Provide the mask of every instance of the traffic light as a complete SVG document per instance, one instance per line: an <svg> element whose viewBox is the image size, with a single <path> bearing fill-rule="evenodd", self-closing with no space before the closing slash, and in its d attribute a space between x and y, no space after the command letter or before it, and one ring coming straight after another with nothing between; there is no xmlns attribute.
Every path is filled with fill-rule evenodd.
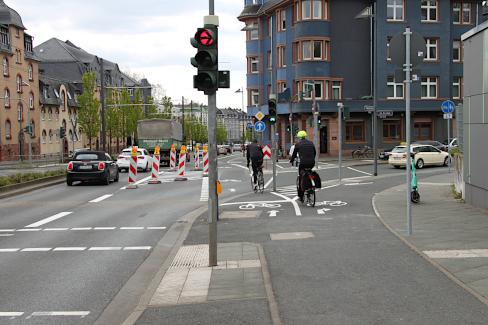
<svg viewBox="0 0 488 325"><path fill-rule="evenodd" d="M203 28L198 28L194 38L190 39L192 46L198 49L195 57L191 58L191 64L198 69L198 74L194 76L194 87L208 95L213 95L218 89L219 82L218 59L218 27L213 24L205 24Z"/></svg>
<svg viewBox="0 0 488 325"><path fill-rule="evenodd" d="M66 135L66 128L63 126L61 126L60 129L60 138L64 138Z"/></svg>
<svg viewBox="0 0 488 325"><path fill-rule="evenodd" d="M292 131L295 136L298 132L298 123L294 124L292 124Z"/></svg>
<svg viewBox="0 0 488 325"><path fill-rule="evenodd" d="M269 111L269 122L273 124L275 124L277 119L277 115L276 100L274 99L269 99L268 103Z"/></svg>
<svg viewBox="0 0 488 325"><path fill-rule="evenodd" d="M31 135L32 133L32 126L27 126L23 128L24 132L27 134Z"/></svg>
<svg viewBox="0 0 488 325"><path fill-rule="evenodd" d="M289 132L290 130L290 125L288 124L286 128L286 131Z"/></svg>
<svg viewBox="0 0 488 325"><path fill-rule="evenodd" d="M343 120L349 120L350 118L350 108L348 106L344 106L343 109L344 109L343 116Z"/></svg>
<svg viewBox="0 0 488 325"><path fill-rule="evenodd" d="M299 100L300 102L304 101L304 97L305 93L304 91L299 91Z"/></svg>
<svg viewBox="0 0 488 325"><path fill-rule="evenodd" d="M317 118L317 122L320 127L321 124L321 115L318 115Z"/></svg>

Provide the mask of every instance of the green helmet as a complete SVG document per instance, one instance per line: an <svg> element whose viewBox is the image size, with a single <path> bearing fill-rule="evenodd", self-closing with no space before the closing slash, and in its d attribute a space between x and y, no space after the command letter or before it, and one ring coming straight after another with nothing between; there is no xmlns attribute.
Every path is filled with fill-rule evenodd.
<svg viewBox="0 0 488 325"><path fill-rule="evenodd" d="M297 137L302 138L307 136L307 133L304 131L299 131L297 135Z"/></svg>

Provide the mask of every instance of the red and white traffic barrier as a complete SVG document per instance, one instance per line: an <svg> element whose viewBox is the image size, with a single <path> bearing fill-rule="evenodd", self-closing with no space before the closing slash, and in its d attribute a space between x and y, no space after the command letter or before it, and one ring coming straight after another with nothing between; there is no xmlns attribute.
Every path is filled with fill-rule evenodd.
<svg viewBox="0 0 488 325"><path fill-rule="evenodd" d="M199 149L198 145L196 145L195 150L194 156L195 160L195 168L191 170L193 171L201 171L201 169L199 169Z"/></svg>
<svg viewBox="0 0 488 325"><path fill-rule="evenodd" d="M209 168L208 157L207 147L205 146L203 146L203 177L208 177Z"/></svg>
<svg viewBox="0 0 488 325"><path fill-rule="evenodd" d="M170 157L170 170L168 171L174 172L177 170L175 169L176 163L176 154L175 145L173 145L171 146Z"/></svg>
<svg viewBox="0 0 488 325"><path fill-rule="evenodd" d="M126 189L135 189L139 186L135 184L137 177L137 149L133 147L130 160L129 177L129 183L126 187Z"/></svg>
<svg viewBox="0 0 488 325"><path fill-rule="evenodd" d="M269 145L262 145L263 153L263 159L271 159L271 146Z"/></svg>
<svg viewBox="0 0 488 325"><path fill-rule="evenodd" d="M153 157L152 169L152 173L151 178L148 182L148 184L160 184L161 182L159 179L159 175L160 155L160 148L156 146L155 151Z"/></svg>
<svg viewBox="0 0 488 325"><path fill-rule="evenodd" d="M182 146L181 149L179 157L178 176L175 180L176 181L186 181L187 179L188 178L184 178L185 166L186 159L186 155L185 146Z"/></svg>

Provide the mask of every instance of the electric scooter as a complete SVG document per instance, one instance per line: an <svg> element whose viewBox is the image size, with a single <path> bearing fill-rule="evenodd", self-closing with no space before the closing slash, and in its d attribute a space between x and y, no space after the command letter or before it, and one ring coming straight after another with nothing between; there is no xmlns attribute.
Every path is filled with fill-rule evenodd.
<svg viewBox="0 0 488 325"><path fill-rule="evenodd" d="M420 201L420 196L418 191L417 182L416 172L415 161L415 153L413 153L411 154L412 160L412 172L411 191L411 201L414 203L419 203Z"/></svg>

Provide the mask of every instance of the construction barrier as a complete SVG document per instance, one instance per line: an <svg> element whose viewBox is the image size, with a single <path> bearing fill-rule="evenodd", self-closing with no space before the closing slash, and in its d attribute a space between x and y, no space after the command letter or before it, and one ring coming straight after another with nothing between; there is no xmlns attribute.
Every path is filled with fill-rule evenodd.
<svg viewBox="0 0 488 325"><path fill-rule="evenodd" d="M271 146L269 145L262 145L263 153L263 159L271 159Z"/></svg>
<svg viewBox="0 0 488 325"><path fill-rule="evenodd" d="M185 167L186 157L186 147L184 146L182 146L180 152L179 158L178 177L174 179L176 180L174 181L186 181L187 179L188 178L184 178Z"/></svg>
<svg viewBox="0 0 488 325"><path fill-rule="evenodd" d="M153 157L152 172L151 178L148 182L148 184L160 184L161 182L158 177L159 177L160 154L160 148L156 146Z"/></svg>
<svg viewBox="0 0 488 325"><path fill-rule="evenodd" d="M130 162L129 175L129 183L126 187L126 189L135 189L139 186L135 184L137 176L137 148L133 148L132 150Z"/></svg>
<svg viewBox="0 0 488 325"><path fill-rule="evenodd" d="M174 172L177 170L175 169L176 163L176 154L175 145L173 145L171 146L170 157L170 172Z"/></svg>
<svg viewBox="0 0 488 325"><path fill-rule="evenodd" d="M209 164L208 163L208 157L207 146L203 146L203 173L204 171L203 177L208 177Z"/></svg>
<svg viewBox="0 0 488 325"><path fill-rule="evenodd" d="M194 159L195 157L195 168L191 170L193 171L201 171L201 169L199 169L199 148L197 144L195 147Z"/></svg>

